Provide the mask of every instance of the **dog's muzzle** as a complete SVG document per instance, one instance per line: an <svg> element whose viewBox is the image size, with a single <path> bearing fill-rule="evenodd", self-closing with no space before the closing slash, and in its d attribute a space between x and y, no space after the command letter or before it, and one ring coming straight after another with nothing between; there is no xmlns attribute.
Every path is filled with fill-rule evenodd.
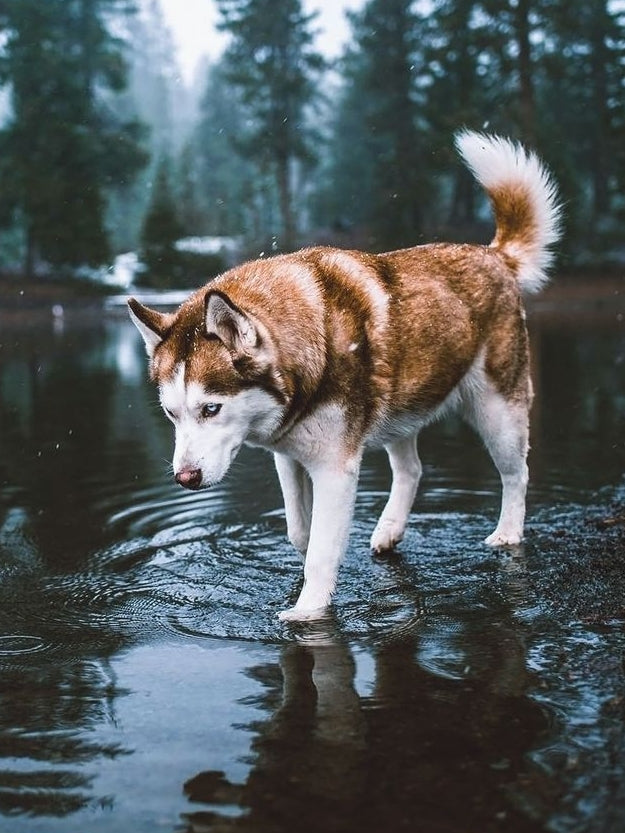
<svg viewBox="0 0 625 833"><path fill-rule="evenodd" d="M175 474L175 479L177 483L185 488L192 490L196 490L200 488L202 484L202 473L200 469L183 469Z"/></svg>

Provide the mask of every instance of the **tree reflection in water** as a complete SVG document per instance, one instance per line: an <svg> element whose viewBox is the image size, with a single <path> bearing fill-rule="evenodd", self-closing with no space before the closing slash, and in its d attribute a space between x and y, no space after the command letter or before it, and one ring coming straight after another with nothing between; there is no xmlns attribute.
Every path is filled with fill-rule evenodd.
<svg viewBox="0 0 625 833"><path fill-rule="evenodd" d="M528 540L525 550L494 555L475 543L496 505L494 473L480 445L453 423L424 432L424 486L400 560L375 564L363 550L389 478L374 454L365 461L352 545L343 569L335 622L315 631L281 631L272 608L295 587L300 572L286 546L277 485L269 459L258 457L197 503L184 501L166 479L172 438L145 377L143 349L131 325L97 319L72 324L70 314L62 327L2 329L0 336L0 812L12 831L83 831L94 817L104 832L165 824L190 831L395 830L533 832L557 825L572 830L620 831L623 825L622 630L625 575L622 526L599 529L584 522L585 512L622 513L622 505L608 506L609 494L624 502L617 484L625 467L625 342L619 328L538 327L533 338L536 386ZM615 491L593 495L592 490L608 483Z"/></svg>
<svg viewBox="0 0 625 833"><path fill-rule="evenodd" d="M87 807L104 806L111 799L93 794L93 782L99 761L105 758L111 759L130 752L118 743L104 743L96 738L95 731L103 721L110 720L114 699L124 693L117 688L113 673L100 652L94 657L49 656L46 661L29 662L23 657L18 661L8 661L7 657L0 656L2 683L0 690L0 757L13 767L0 769L0 812L7 815L22 813L34 816L65 816Z"/></svg>

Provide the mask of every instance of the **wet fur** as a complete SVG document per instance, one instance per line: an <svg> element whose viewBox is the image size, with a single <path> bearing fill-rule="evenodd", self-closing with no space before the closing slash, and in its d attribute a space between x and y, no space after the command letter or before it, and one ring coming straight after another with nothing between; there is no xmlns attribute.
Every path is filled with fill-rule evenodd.
<svg viewBox="0 0 625 833"><path fill-rule="evenodd" d="M487 542L496 545L516 544L522 539L527 479L528 415L532 397L527 333L521 291L538 289L545 277L551 243L557 238L558 211L553 184L536 158L506 140L466 132L457 139L462 154L490 195L498 227L492 246L433 244L380 254L317 247L236 267L192 295L174 315L162 315L130 301L131 314L146 341L153 380L158 384L164 406L176 415L175 471L200 473L202 486L220 480L243 441L272 450L285 500L288 537L305 554L304 585L296 605L281 617L299 619L318 616L330 602L341 557L346 549L362 453L366 445L386 447L394 475L389 499L370 541L375 552L392 549L402 538L422 471L415 442L421 426L451 410L459 412L481 435L501 475L503 491L500 521ZM205 425L198 416L202 396L223 406L220 415Z"/></svg>

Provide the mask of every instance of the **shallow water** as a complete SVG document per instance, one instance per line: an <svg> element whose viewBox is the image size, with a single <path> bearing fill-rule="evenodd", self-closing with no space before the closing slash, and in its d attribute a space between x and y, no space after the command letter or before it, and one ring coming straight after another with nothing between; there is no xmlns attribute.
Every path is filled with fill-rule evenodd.
<svg viewBox="0 0 625 833"><path fill-rule="evenodd" d="M143 349L135 329L122 318L82 321L71 315L53 327L0 329L0 830L15 831L320 831L621 831L625 825L623 650L625 646L625 539L621 522L625 460L625 331L616 310L594 323L535 318L532 325L536 384L527 541L523 547L495 553L479 543L494 528L500 493L495 472L475 436L455 421L429 428L421 440L425 475L408 534L397 557L372 560L366 545L390 483L384 455L371 453L365 461L351 542L332 615L312 627L282 625L276 614L296 598L302 562L286 542L280 493L270 456L246 449L223 484L207 492L185 493L170 480L171 431L146 380Z"/></svg>

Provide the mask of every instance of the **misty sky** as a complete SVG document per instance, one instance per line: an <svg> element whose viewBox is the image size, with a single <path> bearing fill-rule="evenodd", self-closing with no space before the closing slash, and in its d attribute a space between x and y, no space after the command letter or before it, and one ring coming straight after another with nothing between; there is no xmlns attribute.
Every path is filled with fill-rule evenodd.
<svg viewBox="0 0 625 833"><path fill-rule="evenodd" d="M206 54L215 59L223 49L226 36L216 31L215 25L218 18L216 3L212 0L160 0L167 21L172 31L178 51L178 61L185 80L190 81L200 58ZM363 5L364 0L304 0L304 7L307 12L320 11L316 26L320 31L318 46L327 56L332 57L339 53L349 34L349 27L344 15L345 9L357 9Z"/></svg>

